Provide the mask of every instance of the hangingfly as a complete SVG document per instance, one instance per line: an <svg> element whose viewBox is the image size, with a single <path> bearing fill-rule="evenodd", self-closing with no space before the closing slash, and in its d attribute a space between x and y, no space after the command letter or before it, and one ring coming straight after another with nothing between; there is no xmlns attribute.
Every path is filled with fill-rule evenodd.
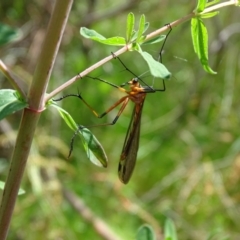
<svg viewBox="0 0 240 240"><path fill-rule="evenodd" d="M127 102L131 99L135 104L133 111L132 116L125 139L123 147L120 158L118 170L119 178L122 182L126 184L129 180L133 172L137 158L137 154L139 146L140 128L142 111L146 95L148 91L140 85L138 80L136 77L127 83L130 85L130 92L126 91L127 94L126 98ZM155 92L153 89L149 88L150 92Z"/></svg>
<svg viewBox="0 0 240 240"><path fill-rule="evenodd" d="M139 82L140 81L144 82L140 78L136 77L126 83L122 84L120 87L103 79L86 76L92 79L100 81L108 84L128 94L120 99L108 109L100 115L84 100L80 94L71 94L67 96L74 96L80 98L93 113L99 118L101 118L121 104L121 106L116 116L112 122L98 125L96 126L110 125L114 125L125 108L130 100L135 103L130 123L128 128L123 147L120 158L118 170L119 179L126 184L130 179L134 169L136 162L139 145L140 127L143 106L147 93L153 93L159 91L165 91L165 83L163 79L163 89L155 89L149 86L141 86ZM129 87L129 91L122 87L126 85L130 86ZM126 67L119 57L118 60ZM72 148L71 146L70 155Z"/></svg>
<svg viewBox="0 0 240 240"><path fill-rule="evenodd" d="M77 94L70 94L59 99L54 101L62 100L63 98L72 96L77 97L82 100L89 109L100 119L119 105L121 105L119 112L111 123L100 124L94 126L114 125L125 108L130 100L135 104L132 115L123 146L120 158L118 169L118 174L121 181L126 184L130 179L134 169L136 162L139 145L140 129L142 111L145 99L148 93L154 93L158 91L165 91L165 83L163 78L163 89L154 89L153 87L149 86L140 78L127 68L120 58L116 56L112 53L114 57L118 59L125 69L134 75L136 77L129 81L119 86L118 86L103 79L95 77L87 76L89 78L100 81L120 90L121 91L126 93L126 95L120 99L108 109L103 113L99 115L82 97L79 93ZM72 138L70 150L69 155L70 156L73 149L73 141L79 130L83 128L83 126L79 126L79 129L75 133ZM162 46L160 53L160 61L161 59L161 53L165 42L168 35L171 31L171 27L170 30L166 36L165 40ZM129 91L123 87L127 85L129 86ZM146 86L143 86L139 83L140 81Z"/></svg>

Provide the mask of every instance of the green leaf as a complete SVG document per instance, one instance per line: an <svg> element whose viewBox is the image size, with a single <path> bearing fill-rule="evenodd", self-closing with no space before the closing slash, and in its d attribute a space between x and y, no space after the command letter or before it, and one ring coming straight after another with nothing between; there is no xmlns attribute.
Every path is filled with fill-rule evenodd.
<svg viewBox="0 0 240 240"><path fill-rule="evenodd" d="M12 28L7 25L0 23L0 46L1 46L8 43L13 41L20 37L20 31L16 29Z"/></svg>
<svg viewBox="0 0 240 240"><path fill-rule="evenodd" d="M116 36L116 37L109 38L104 40L92 39L94 40L107 45L120 46L124 46L126 45L126 41L125 38Z"/></svg>
<svg viewBox="0 0 240 240"><path fill-rule="evenodd" d="M143 225L139 228L136 236L136 240L154 240L156 239L155 234L151 226L146 224Z"/></svg>
<svg viewBox="0 0 240 240"><path fill-rule="evenodd" d="M153 58L149 53L141 51L138 51L142 56L147 63L149 67L150 71L150 72L152 75L152 76L160 78L165 80L170 78L171 77L171 73L168 70L163 64L159 62L154 59Z"/></svg>
<svg viewBox="0 0 240 240"><path fill-rule="evenodd" d="M144 36L143 34L138 41L138 43L142 45L144 42L146 38L145 34Z"/></svg>
<svg viewBox="0 0 240 240"><path fill-rule="evenodd" d="M96 38L100 39L105 40L106 38L94 30L89 29L85 27L81 27L80 29L80 33L83 37L88 38Z"/></svg>
<svg viewBox="0 0 240 240"><path fill-rule="evenodd" d="M128 15L127 20L126 36L126 42L129 43L131 39L131 37L133 34L135 19L134 15L131 11Z"/></svg>
<svg viewBox="0 0 240 240"><path fill-rule="evenodd" d="M204 10L207 2L206 0L198 0L198 3L196 8L196 12L200 13L201 12Z"/></svg>
<svg viewBox="0 0 240 240"><path fill-rule="evenodd" d="M219 14L219 11L214 11L216 12L204 13L206 14L201 14L201 18L210 18L215 16Z"/></svg>
<svg viewBox="0 0 240 240"><path fill-rule="evenodd" d="M195 53L197 53L198 56L199 54L199 41L198 36L199 38L198 31L198 19L196 18L192 18L191 21L191 32L193 43L193 45Z"/></svg>
<svg viewBox="0 0 240 240"><path fill-rule="evenodd" d="M171 219L167 219L165 222L164 231L164 240L175 240L179 239L177 237L177 235L174 223L173 222Z"/></svg>
<svg viewBox="0 0 240 240"><path fill-rule="evenodd" d="M145 33L149 27L150 25L150 23L149 22L145 22L144 26L144 30L143 33Z"/></svg>
<svg viewBox="0 0 240 240"><path fill-rule="evenodd" d="M166 35L161 35L159 36L158 36L147 41L142 44L142 45L153 44L163 41L166 37Z"/></svg>
<svg viewBox="0 0 240 240"><path fill-rule="evenodd" d="M126 40L122 37L118 37L118 36L110 38L106 38L100 34L98 33L94 30L89 29L85 27L83 27L80 29L80 33L83 37L88 38L89 38L96 41L107 45L122 46L126 45Z"/></svg>
<svg viewBox="0 0 240 240"><path fill-rule="evenodd" d="M133 34L131 38L131 42L133 42L137 39L139 30L137 31L133 31ZM145 22L144 26L144 30L143 30L142 34L145 33L145 32L148 28L150 24L148 23L150 22Z"/></svg>
<svg viewBox="0 0 240 240"><path fill-rule="evenodd" d="M54 101L50 100L48 104L56 108L63 119L70 129L71 129L75 132L78 131L79 137L80 135L85 150L87 154L88 159L93 163L98 166L108 167L107 166L107 164L108 160L105 152L99 141L97 139L91 132L90 130L84 127L83 128L79 128L77 124L76 124L74 120L68 112L57 105Z"/></svg>
<svg viewBox="0 0 240 240"><path fill-rule="evenodd" d="M0 120L11 114L15 112L23 109L28 106L28 103L27 103L22 99L21 98L17 91L10 89L1 89L0 92Z"/></svg>
<svg viewBox="0 0 240 240"><path fill-rule="evenodd" d="M203 67L205 71L211 74L217 74L217 72L213 71L209 65L207 64L209 63L205 64L202 63Z"/></svg>
<svg viewBox="0 0 240 240"><path fill-rule="evenodd" d="M50 105L57 109L60 115L63 119L67 125L71 130L76 131L78 128L78 126L74 120L71 116L67 111L63 109L54 102L55 101L50 100L48 103L48 105Z"/></svg>
<svg viewBox="0 0 240 240"><path fill-rule="evenodd" d="M191 23L191 31L193 44L194 50L199 58L202 65L205 70L206 71L211 74L216 74L210 67L208 63L208 36L207 29L204 24L202 20L198 18L192 18Z"/></svg>
<svg viewBox="0 0 240 240"><path fill-rule="evenodd" d="M0 181L0 189L2 189L3 191L5 184L5 182ZM18 195L21 195L25 193L25 190L24 190L20 188L18 192Z"/></svg>
<svg viewBox="0 0 240 240"><path fill-rule="evenodd" d="M145 25L145 16L146 15L142 14L139 22L139 27L136 41L138 44L141 38L143 33L144 33Z"/></svg>
<svg viewBox="0 0 240 240"><path fill-rule="evenodd" d="M79 133L81 134L83 140L83 144L88 157L95 165L100 166L107 167L108 160L105 152L102 146L95 136L93 135L89 129L85 128L81 129L79 129Z"/></svg>

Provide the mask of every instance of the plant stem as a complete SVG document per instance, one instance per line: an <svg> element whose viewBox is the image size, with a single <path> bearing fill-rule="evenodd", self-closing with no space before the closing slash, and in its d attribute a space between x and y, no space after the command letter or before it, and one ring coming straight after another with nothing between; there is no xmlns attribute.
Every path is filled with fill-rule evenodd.
<svg viewBox="0 0 240 240"><path fill-rule="evenodd" d="M0 239L5 240L6 239L11 219L18 193L19 188L25 168L37 124L40 117L40 113L44 107L44 102L43 101L48 83L56 57L69 14L73 1L74 0L57 0L55 4L46 35L38 61L36 69L33 77L33 81L28 94L29 104L29 109L25 109L23 113L17 138L11 161L9 171L5 185L0 210Z"/></svg>
<svg viewBox="0 0 240 240"><path fill-rule="evenodd" d="M202 12L200 13L202 14L211 12L219 9L225 7L232 5L237 5L237 1L235 0L228 0L230 1L223 2L212 6L207 8Z"/></svg>
<svg viewBox="0 0 240 240"><path fill-rule="evenodd" d="M6 65L4 64L2 60L0 60L0 70L5 76L14 88L15 89L21 94L22 98L26 99L26 95L27 85L24 81L10 71Z"/></svg>
<svg viewBox="0 0 240 240"><path fill-rule="evenodd" d="M34 134L40 115L41 114L28 110L30 109L25 109L23 113L19 131L10 165L10 167L6 182L3 194L0 212L0 239L2 240L6 239L9 226L14 207L21 181L25 168L31 146L32 141Z"/></svg>
<svg viewBox="0 0 240 240"><path fill-rule="evenodd" d="M49 23L48 29L39 58L39 60L34 73L32 86L29 92L29 109L42 110L45 104L44 99L49 80L55 60L61 41L63 33L68 17L73 0L69 0L65 1L61 0L60 1L56 1L53 13Z"/></svg>

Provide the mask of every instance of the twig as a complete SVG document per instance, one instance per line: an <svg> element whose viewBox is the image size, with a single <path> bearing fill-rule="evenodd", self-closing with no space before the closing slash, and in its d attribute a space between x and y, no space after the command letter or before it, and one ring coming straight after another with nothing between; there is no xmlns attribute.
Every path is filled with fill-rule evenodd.
<svg viewBox="0 0 240 240"><path fill-rule="evenodd" d="M64 196L67 200L73 207L81 216L82 217L93 226L97 233L102 237L107 240L120 240L120 239L110 228L105 222L101 219L87 206L86 205L82 199L77 196L72 192L68 190L64 189L63 192Z"/></svg>
<svg viewBox="0 0 240 240"><path fill-rule="evenodd" d="M25 82L10 71L6 65L4 64L2 60L0 60L0 70L9 81L15 90L16 89L25 100L26 96L27 87Z"/></svg>

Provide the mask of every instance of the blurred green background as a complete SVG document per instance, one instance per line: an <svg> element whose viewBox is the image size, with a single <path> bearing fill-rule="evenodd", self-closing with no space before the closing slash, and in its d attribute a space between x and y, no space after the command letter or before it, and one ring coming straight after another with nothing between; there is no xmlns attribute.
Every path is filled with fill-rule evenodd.
<svg viewBox="0 0 240 240"><path fill-rule="evenodd" d="M240 28L239 9L231 7L221 9L219 16L204 20L209 32L209 54L210 66L219 74L211 75L205 73L193 50L190 32L190 22L186 22L173 29L164 48L163 62L173 75L170 81L166 82L167 91L148 95L145 102L142 119L140 145L136 167L130 182L125 186L119 181L117 171L119 159L134 104L130 103L115 126L96 127L91 129L102 144L109 158L109 165L107 169L99 168L88 161L82 146L80 138L76 139L71 159L67 161L70 141L73 133L61 119L55 109L49 107L42 115L32 148L25 175L21 186L27 193L18 197L8 239L12 240L65 239L134 239L137 229L146 222L154 227L159 240L163 235L163 226L166 219L171 218L175 223L179 239L240 239L240 140L239 133L240 115L239 92L240 88L239 53ZM125 35L127 13L132 11L138 19L142 13L150 23L150 32L191 12L195 8L196 1L151 0L109 1L75 1L58 55L49 87L50 91L85 69L118 49L84 39L79 34L80 27L85 26L95 30L107 37ZM21 29L22 35L17 42L4 46L0 52L0 56L6 65L27 81L31 80L47 27L54 1L11 0L1 2L0 21L13 27ZM80 91L82 95L99 113L103 112L124 94L103 83L84 78L57 96ZM0 122L0 180L4 181L21 116L20 111ZM77 123L87 125L111 122L118 110L112 112L102 119L97 119L82 102L74 98L69 98L59 103L72 114ZM98 76L118 85L132 78L116 59L91 73L91 76ZM126 53L121 56L122 61L138 76L149 69L138 53ZM162 43L144 49L157 58ZM0 74L0 88L11 88L6 79ZM151 84L152 78L146 73L143 80ZM161 80L156 79L154 86L161 88Z"/></svg>

